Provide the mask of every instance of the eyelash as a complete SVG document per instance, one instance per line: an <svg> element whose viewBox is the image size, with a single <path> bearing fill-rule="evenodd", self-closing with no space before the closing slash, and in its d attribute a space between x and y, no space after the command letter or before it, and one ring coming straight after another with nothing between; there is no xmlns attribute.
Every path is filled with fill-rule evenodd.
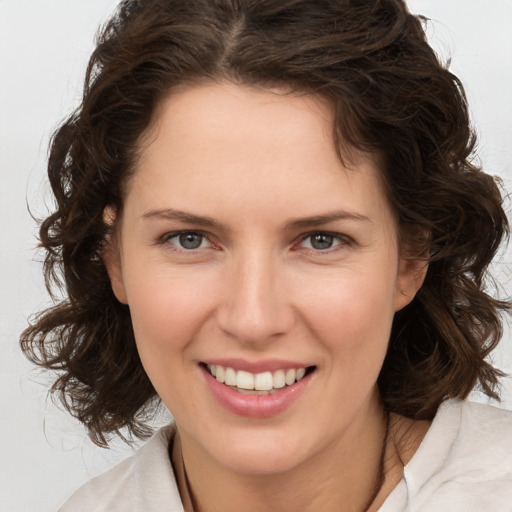
<svg viewBox="0 0 512 512"><path fill-rule="evenodd" d="M308 233L300 237L299 245L309 239L311 245L311 239L316 236L321 236L331 238L333 242L337 242L333 246L323 249L319 249L312 247L307 247L306 249L322 254L329 253L335 251L344 246L352 246L352 240L348 237L342 234L324 231L315 231L317 232Z"/></svg>
<svg viewBox="0 0 512 512"><path fill-rule="evenodd" d="M315 231L301 236L298 243L294 244L293 250L298 250L305 241L310 240L310 247L301 247L319 254L324 254L333 252L337 250L341 247L351 246L353 242L350 238L345 235L324 231ZM168 244L172 246L173 250L189 253L197 252L201 249L205 249L205 247L201 247L205 241L212 243L207 234L200 231L192 230L184 230L165 234L159 240L160 245ZM180 242L180 237L187 236L198 236L202 238L198 247L188 248L172 243L171 240L176 239ZM316 236L330 238L335 245L321 249L313 247L311 241Z"/></svg>
<svg viewBox="0 0 512 512"><path fill-rule="evenodd" d="M158 240L161 245L168 244L172 246L174 250L180 251L188 253L195 252L199 249L203 249L203 247L192 248L179 247L178 245L171 242L172 239L179 239L180 237L189 235L202 237L200 245L202 245L206 239L211 245L211 242L206 234L202 232L194 230L185 230L169 233L167 233Z"/></svg>

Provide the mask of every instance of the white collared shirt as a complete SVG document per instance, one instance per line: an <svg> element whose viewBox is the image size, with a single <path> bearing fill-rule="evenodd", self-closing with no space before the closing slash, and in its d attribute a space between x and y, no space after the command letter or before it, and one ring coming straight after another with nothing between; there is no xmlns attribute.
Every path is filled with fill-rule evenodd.
<svg viewBox="0 0 512 512"><path fill-rule="evenodd" d="M388 497L378 512L512 512L512 413L486 405L451 399L441 405L430 428L415 454L404 470L404 477ZM184 512L169 455L169 445L175 432L175 427L170 425L157 431L146 444L133 455L102 475L91 480L79 489L59 511L63 512Z"/></svg>

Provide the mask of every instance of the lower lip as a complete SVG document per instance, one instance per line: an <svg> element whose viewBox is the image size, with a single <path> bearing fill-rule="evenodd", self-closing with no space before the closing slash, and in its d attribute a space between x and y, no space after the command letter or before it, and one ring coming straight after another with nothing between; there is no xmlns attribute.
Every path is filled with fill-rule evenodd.
<svg viewBox="0 0 512 512"><path fill-rule="evenodd" d="M217 381L205 368L201 367L203 373L207 384L212 393L219 403L225 408L236 415L253 418L267 418L283 412L287 409L302 395L309 383L312 373L308 374L299 381L294 384L285 387L271 394L265 395L250 395L239 392Z"/></svg>

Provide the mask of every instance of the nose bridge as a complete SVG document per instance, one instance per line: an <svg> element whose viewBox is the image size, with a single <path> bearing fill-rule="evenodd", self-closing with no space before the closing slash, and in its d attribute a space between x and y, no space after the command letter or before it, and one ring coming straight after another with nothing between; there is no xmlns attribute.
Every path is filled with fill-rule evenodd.
<svg viewBox="0 0 512 512"><path fill-rule="evenodd" d="M247 249L235 259L228 274L223 295L223 300L218 311L219 325L223 330L243 343L263 343L276 335L285 333L290 327L293 315L290 307L283 293L282 282L283 277L279 267L279 261L270 250L260 249Z"/></svg>

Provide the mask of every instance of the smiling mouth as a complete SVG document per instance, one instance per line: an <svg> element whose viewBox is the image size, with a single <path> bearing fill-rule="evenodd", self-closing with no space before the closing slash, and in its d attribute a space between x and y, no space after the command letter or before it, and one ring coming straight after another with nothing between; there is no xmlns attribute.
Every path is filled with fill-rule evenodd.
<svg viewBox="0 0 512 512"><path fill-rule="evenodd" d="M244 394L253 395L267 395L276 393L300 381L307 375L313 372L317 368L314 366L292 369L280 369L272 372L268 371L256 374L241 370L236 370L230 367L224 367L220 365L204 364L203 365L207 372L219 382L224 384L234 390Z"/></svg>

